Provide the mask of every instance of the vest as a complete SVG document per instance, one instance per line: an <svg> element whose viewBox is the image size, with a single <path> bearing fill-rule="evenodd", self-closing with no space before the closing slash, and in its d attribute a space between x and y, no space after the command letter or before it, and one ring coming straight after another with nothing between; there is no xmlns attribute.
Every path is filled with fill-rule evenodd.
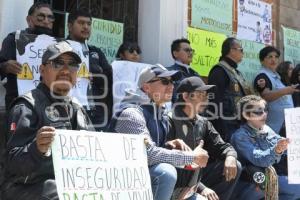
<svg viewBox="0 0 300 200"><path fill-rule="evenodd" d="M223 109L219 109L223 111L222 115L228 117L232 117L236 116L237 112L236 107L237 101L243 96L251 94L251 90L249 85L246 82L241 73L233 68L224 61L220 61L218 65L216 65L222 67L229 78L230 80L229 87L225 88L224 94Z"/></svg>
<svg viewBox="0 0 300 200"><path fill-rule="evenodd" d="M268 102L268 108L267 125L269 125L275 132L275 133L279 134L281 128L284 122L284 117L285 117L284 113L284 109L288 108L292 108L294 107L292 97L291 95L285 95L271 102ZM272 84L272 91L276 91L285 87L287 87L281 82L280 75L276 72L274 72L267 68L263 67L260 71L259 73L263 73L267 75L267 76L270 80Z"/></svg>

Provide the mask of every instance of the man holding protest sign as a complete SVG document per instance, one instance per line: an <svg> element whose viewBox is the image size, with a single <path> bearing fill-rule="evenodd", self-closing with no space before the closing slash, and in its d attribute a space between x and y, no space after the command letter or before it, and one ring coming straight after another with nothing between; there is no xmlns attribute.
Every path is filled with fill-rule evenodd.
<svg viewBox="0 0 300 200"><path fill-rule="evenodd" d="M134 93L128 92L124 99L121 108L112 119L111 127L111 131L122 133L139 134L145 134L145 137L148 138L147 147L148 162L150 175L151 176L153 196L155 200L170 199L173 192L177 177L177 173L174 166L183 167L186 165L191 166L193 162L198 167L205 167L208 159L208 155L206 151L202 149L203 141L193 151L181 140L177 140L177 139L167 142L166 141L170 128L170 123L169 118L164 108L165 103L170 101L173 93L173 81L177 80L181 77L178 71L169 71L160 64L157 64L146 68L142 71L139 77L138 84L139 89Z"/></svg>
<svg viewBox="0 0 300 200"><path fill-rule="evenodd" d="M97 131L105 130L106 126L109 122L111 118L112 112L113 101L112 90L112 69L111 65L109 65L105 56L101 49L95 46L87 45L87 40L89 39L91 32L92 18L89 12L83 10L79 10L71 13L68 17L68 28L69 34L68 39L80 42L83 48L89 56L90 87L88 88L89 108L86 108L88 114L93 123L94 126Z"/></svg>
<svg viewBox="0 0 300 200"><path fill-rule="evenodd" d="M94 130L88 117L83 108L72 98L67 95L76 82L77 71L82 60L66 40L58 43L48 46L42 57L42 64L40 65L41 83L33 90L19 97L13 102L9 114L8 120L10 128L10 137L7 144L7 157L5 178L5 182L2 190L4 199L8 200L17 198L25 200L40 199L58 199L52 161L51 151L51 147L55 134L55 129L84 130Z"/></svg>
<svg viewBox="0 0 300 200"><path fill-rule="evenodd" d="M53 23L55 19L52 11L50 5L43 3L39 2L31 6L28 12L27 20L28 28L20 32L15 32L11 33L4 39L2 43L2 47L0 53L0 72L2 76L7 78L7 83L5 84L6 92L5 100L6 104L6 109L8 109L11 102L18 96L17 81L17 74L21 73L22 69L21 64L16 61L16 45L15 40L16 34L25 33L38 35L43 34L52 35Z"/></svg>

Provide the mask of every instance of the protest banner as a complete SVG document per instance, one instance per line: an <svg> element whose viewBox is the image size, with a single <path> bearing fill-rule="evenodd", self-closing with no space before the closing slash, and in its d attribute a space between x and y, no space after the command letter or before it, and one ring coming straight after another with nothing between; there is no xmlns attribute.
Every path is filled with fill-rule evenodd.
<svg viewBox="0 0 300 200"><path fill-rule="evenodd" d="M124 27L123 23L122 23L106 20L96 18L92 18L91 30L91 34L87 44L95 46L99 48L100 48L105 55L109 63L110 63L116 59L116 54L119 47L123 42L123 37ZM68 35L67 20L65 22L65 38ZM66 19L68 19L68 14L70 13L66 13Z"/></svg>
<svg viewBox="0 0 300 200"><path fill-rule="evenodd" d="M56 130L55 139L52 146L52 156L57 187L60 200L134 200L152 200L151 184L147 161L147 156L144 141L144 136L140 135L122 134L103 133L83 131L61 130Z"/></svg>
<svg viewBox="0 0 300 200"><path fill-rule="evenodd" d="M285 61L289 61L296 65L300 63L300 57L299 59L300 51L300 32L296 30L288 28L282 26L283 32L284 50L284 59Z"/></svg>
<svg viewBox="0 0 300 200"><path fill-rule="evenodd" d="M249 85L253 87L253 81L256 76L261 68L261 64L259 58L259 52L264 46L264 44L259 43L251 41L244 40L240 40L243 48L244 55L241 63L238 64L238 68L241 72Z"/></svg>
<svg viewBox="0 0 300 200"><path fill-rule="evenodd" d="M209 31L213 32L222 33L229 36L232 35L232 27L233 6L233 2L232 0L228 1L220 0L192 0L192 5L191 22L191 26L196 28L200 28Z"/></svg>
<svg viewBox="0 0 300 200"><path fill-rule="evenodd" d="M40 80L39 66L41 65L42 61L42 56L48 46L62 40L61 38L56 38L46 35L38 35L26 34L20 33L22 34L16 34L16 58L18 62L22 65L22 69L21 73L17 75L18 94L21 95L35 88L39 84ZM81 56L82 62L78 71L78 76L76 84L72 90L70 91L70 95L76 97L80 101L82 105L88 105L87 94L87 89L89 82L88 76L89 74L89 56L85 55L82 47L80 43L73 41L68 41L76 52Z"/></svg>
<svg viewBox="0 0 300 200"><path fill-rule="evenodd" d="M238 0L238 16L237 39L243 39L257 42L267 44L272 44L272 13L271 4L266 3L259 0Z"/></svg>
<svg viewBox="0 0 300 200"><path fill-rule="evenodd" d="M293 108L289 109L285 109L285 119L286 133L286 137L290 139L290 143L288 145L288 182L291 184L300 184L300 167L299 169L300 163L300 112L300 108Z"/></svg>
<svg viewBox="0 0 300 200"><path fill-rule="evenodd" d="M141 63L126 61L115 61L112 63L113 75L113 91L114 107L114 111L115 111L119 108L121 100L124 98L126 91L131 91L135 92L137 88L137 84L139 77L140 72L145 68L150 66L149 64Z"/></svg>
<svg viewBox="0 0 300 200"><path fill-rule="evenodd" d="M191 46L195 51L191 65L194 70L202 76L208 76L209 72L213 66L219 62L219 59L221 55L221 47L223 42L226 38L226 36L222 34L215 33L202 30L189 27L187 31L188 33L188 38L191 43Z"/></svg>

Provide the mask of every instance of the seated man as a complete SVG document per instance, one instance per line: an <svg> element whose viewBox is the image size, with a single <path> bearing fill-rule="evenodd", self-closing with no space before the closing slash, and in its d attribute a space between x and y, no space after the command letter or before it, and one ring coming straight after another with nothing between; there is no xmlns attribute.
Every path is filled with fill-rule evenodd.
<svg viewBox="0 0 300 200"><path fill-rule="evenodd" d="M241 172L241 164L236 160L237 154L233 147L228 143L224 142L220 135L206 118L199 115L200 113L204 112L208 102L207 91L215 85L207 85L198 77L194 76L182 80L177 88L178 98L173 105L172 122L172 128L168 136L168 140L181 139L192 149L195 149L199 143L204 143L203 149L207 151L210 157L209 164L203 169L189 170L191 169L177 169L178 178L173 195L173 199L201 199L205 197L209 200L213 200L217 199L226 200L230 199L232 193Z"/></svg>
<svg viewBox="0 0 300 200"><path fill-rule="evenodd" d="M176 182L177 174L174 166L182 166L191 164L194 162L200 167L205 167L208 159L207 153L200 144L194 151L191 151L189 147L180 140L174 140L166 143L166 137L169 132L169 120L168 116L164 111L164 104L171 100L173 89L173 81L178 79L178 71L169 71L161 65L157 64L145 69L141 72L138 82L139 89L134 93L128 93L124 100L120 111L117 111L115 116L113 117L111 125L111 130L115 132L135 134L145 134L146 138L148 138L147 151L149 168L152 184L153 196L155 200L163 200L170 199ZM166 147L186 150L188 151L172 150L166 149Z"/></svg>
<svg viewBox="0 0 300 200"><path fill-rule="evenodd" d="M43 55L40 67L41 83L33 90L19 97L13 102L8 117L10 137L7 144L7 157L6 176L3 191L3 198L7 200L20 199L24 200L45 199L58 200L54 175L52 159L50 148L55 135L55 128L74 130L93 130L89 119L81 106L67 95L76 82L77 71L81 62L80 58L66 41L63 41L49 46Z"/></svg>

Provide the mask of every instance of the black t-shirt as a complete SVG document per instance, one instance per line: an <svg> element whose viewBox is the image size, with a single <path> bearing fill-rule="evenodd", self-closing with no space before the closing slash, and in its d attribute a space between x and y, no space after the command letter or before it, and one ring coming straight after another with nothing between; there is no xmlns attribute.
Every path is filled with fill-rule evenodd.
<svg viewBox="0 0 300 200"><path fill-rule="evenodd" d="M255 90L256 90L260 93L264 91L265 88L267 88L271 90L272 90L272 83L271 81L265 73L261 73L257 75L254 81L254 86ZM258 80L265 80L265 85L263 86L264 85L259 85L258 82Z"/></svg>

